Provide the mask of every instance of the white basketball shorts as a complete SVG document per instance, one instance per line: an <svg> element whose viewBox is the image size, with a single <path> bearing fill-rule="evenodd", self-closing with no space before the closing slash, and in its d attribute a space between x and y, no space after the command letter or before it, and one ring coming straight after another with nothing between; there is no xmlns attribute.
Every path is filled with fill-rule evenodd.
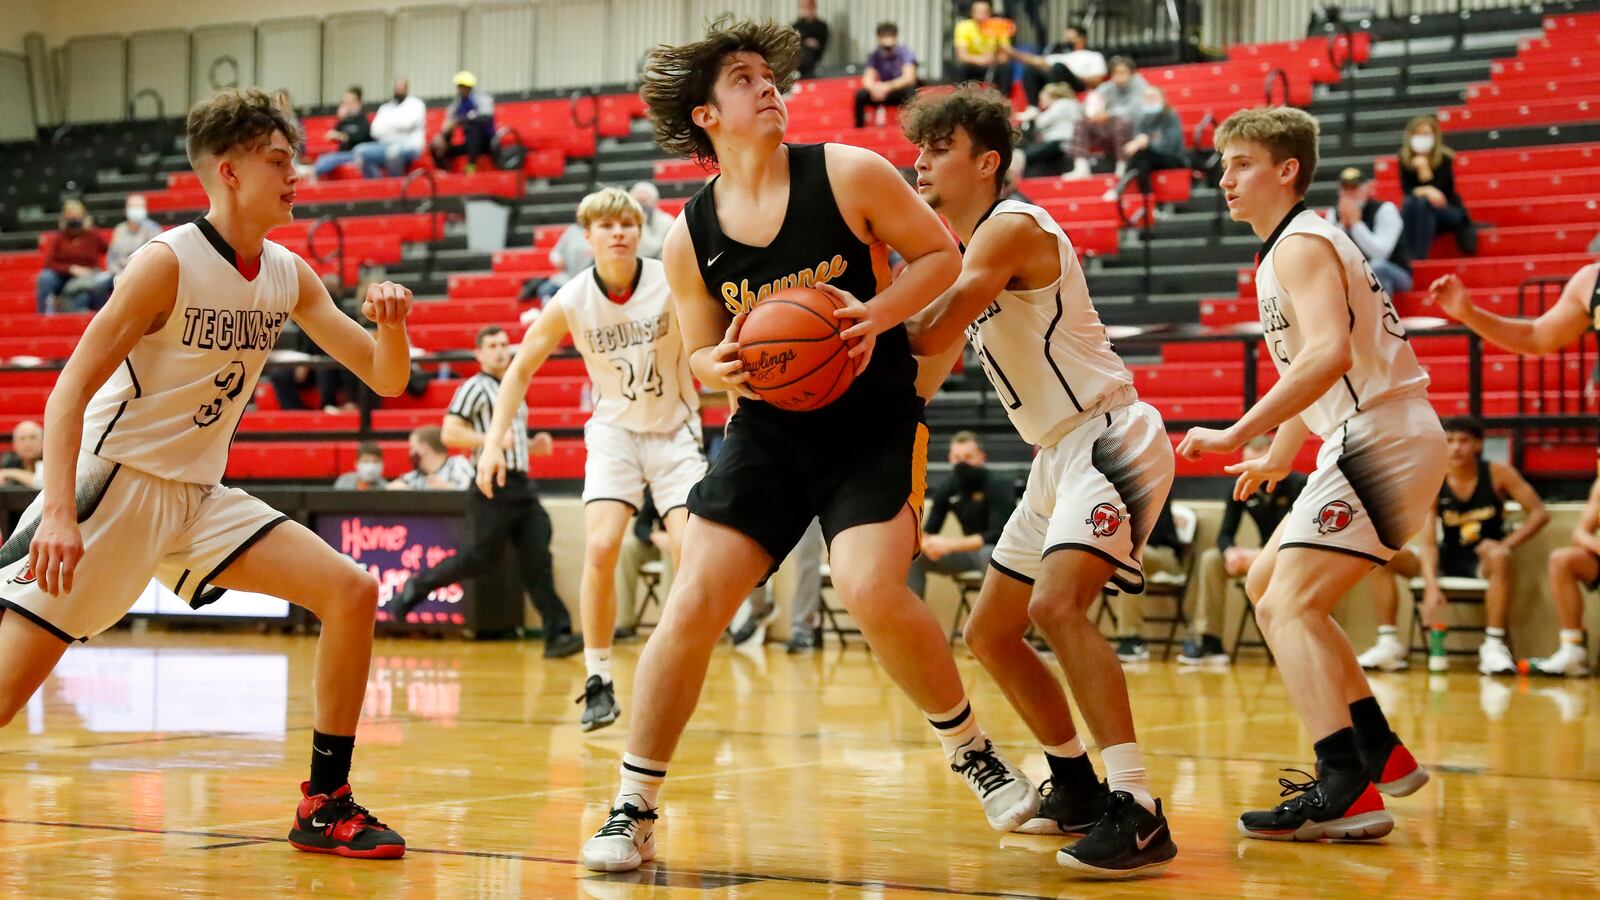
<svg viewBox="0 0 1600 900"><path fill-rule="evenodd" d="M1147 403L1139 402L1090 419L1035 456L1023 496L1004 529L990 564L1005 574L1031 584L1037 579L1044 557L1059 550L1082 550L1115 564L1111 582L1126 593L1143 593L1143 547L1163 508L1173 480L1175 465L1173 448L1159 413Z"/></svg>
<svg viewBox="0 0 1600 900"><path fill-rule="evenodd" d="M1325 440L1317 459L1317 467L1280 527L1279 548L1304 547L1335 551L1368 559L1378 565L1386 564L1422 526L1437 499L1447 462L1446 437L1435 411L1425 397L1395 399L1356 414Z"/></svg>
<svg viewBox="0 0 1600 900"><path fill-rule="evenodd" d="M222 594L210 583L240 554L288 517L243 491L220 485L200 485L162 479L84 452L79 457L76 494L79 526L84 552L74 571L72 591L52 596L40 589L28 567L29 546L37 529L42 508L42 494L26 509L17 529L0 548L0 607L25 617L66 642L85 641L120 621L154 576L194 608L202 607Z"/></svg>
<svg viewBox="0 0 1600 900"><path fill-rule="evenodd" d="M645 488L649 486L656 507L663 516L675 508L686 505L690 490L707 473L707 462L702 451L701 430L697 421L689 421L672 432L640 433L609 423L591 419L584 428L586 452L585 477L582 497L585 503L601 500L615 500L628 504L636 511L641 507Z"/></svg>

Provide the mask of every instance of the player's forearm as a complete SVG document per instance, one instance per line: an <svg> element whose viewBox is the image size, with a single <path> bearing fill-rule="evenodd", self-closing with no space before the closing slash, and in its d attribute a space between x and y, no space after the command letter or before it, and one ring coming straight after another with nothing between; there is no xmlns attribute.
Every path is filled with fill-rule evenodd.
<svg viewBox="0 0 1600 900"><path fill-rule="evenodd" d="M1309 347L1291 364L1277 383L1229 429L1240 444L1296 417L1334 386L1351 367L1348 346L1342 351L1319 351Z"/></svg>
<svg viewBox="0 0 1600 900"><path fill-rule="evenodd" d="M910 262L888 288L871 299L868 304L888 327L901 324L926 307L954 284L961 273L962 262L960 253L953 246L947 249L934 250ZM960 327L955 331L959 338Z"/></svg>
<svg viewBox="0 0 1600 900"><path fill-rule="evenodd" d="M1596 538L1593 533L1580 527L1573 533L1572 544L1600 556L1600 538Z"/></svg>
<svg viewBox="0 0 1600 900"><path fill-rule="evenodd" d="M1503 539L1502 543L1506 549L1510 550L1529 540L1547 525L1550 518L1548 512L1542 507L1529 511L1521 524L1510 534Z"/></svg>
<svg viewBox="0 0 1600 900"><path fill-rule="evenodd" d="M496 400L494 413L487 431L482 438L484 446L501 446L512 427L516 412L525 397L531 377L531 369L522 368L514 364L504 374Z"/></svg>
<svg viewBox="0 0 1600 900"><path fill-rule="evenodd" d="M484 435L478 433L464 424L447 416L445 423L441 429L441 440L449 449L468 450L475 450L484 445Z"/></svg>
<svg viewBox="0 0 1600 900"><path fill-rule="evenodd" d="M1460 318L1461 323L1486 340L1500 347L1520 354L1536 356L1552 352L1560 344L1550 344L1537 326L1536 320L1532 319L1504 317L1473 305Z"/></svg>
<svg viewBox="0 0 1600 900"><path fill-rule="evenodd" d="M1284 467L1291 467L1295 458L1299 453L1309 435L1309 428L1299 416L1294 416L1279 425L1268 451L1269 458L1274 464Z"/></svg>
<svg viewBox="0 0 1600 900"><path fill-rule="evenodd" d="M1438 548L1433 539L1434 531L1434 523L1430 518L1424 532L1424 541L1417 554L1422 577L1427 585L1432 586L1436 584L1438 569Z"/></svg>
<svg viewBox="0 0 1600 900"><path fill-rule="evenodd" d="M76 463L82 444L82 423L89 396L75 379L70 379L65 372L48 398L45 414L44 433L48 435L43 454L43 483L39 486L43 496L43 512L45 516L76 516Z"/></svg>
<svg viewBox="0 0 1600 900"><path fill-rule="evenodd" d="M409 381L411 364L409 339L404 324L397 326L378 326L368 371L356 374L375 392L384 397L395 397L404 391Z"/></svg>
<svg viewBox="0 0 1600 900"><path fill-rule="evenodd" d="M734 386L725 380L715 371L714 346L707 346L692 352L690 358L691 372L706 390L718 392L735 392Z"/></svg>

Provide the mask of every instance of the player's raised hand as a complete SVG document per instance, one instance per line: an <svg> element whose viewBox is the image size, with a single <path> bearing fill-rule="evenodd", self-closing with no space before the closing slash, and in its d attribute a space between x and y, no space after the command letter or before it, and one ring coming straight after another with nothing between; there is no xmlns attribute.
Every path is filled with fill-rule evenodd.
<svg viewBox="0 0 1600 900"><path fill-rule="evenodd" d="M1438 307L1454 319L1460 320L1472 306L1465 289L1457 274L1447 274L1435 280L1429 287L1429 296Z"/></svg>
<svg viewBox="0 0 1600 900"><path fill-rule="evenodd" d="M70 592L76 566L83 556L83 548L79 526L73 518L58 519L47 515L41 518L35 536L30 544L28 570L44 592L52 596Z"/></svg>
<svg viewBox="0 0 1600 900"><path fill-rule="evenodd" d="M362 314L380 327L396 327L404 324L409 314L413 300L410 289L398 283L386 281L369 284L366 297L362 305Z"/></svg>
<svg viewBox="0 0 1600 900"><path fill-rule="evenodd" d="M1185 459L1196 460L1202 455L1209 453L1226 453L1237 449L1242 443L1234 438L1225 430L1197 427L1189 430L1177 447L1177 453Z"/></svg>
<svg viewBox="0 0 1600 900"><path fill-rule="evenodd" d="M747 385L749 374L739 354L738 334L747 314L742 312L732 319L721 343L712 349L712 370L725 384L725 388L740 397L756 400L760 397Z"/></svg>
<svg viewBox="0 0 1600 900"><path fill-rule="evenodd" d="M506 465L503 453L487 448L480 454L477 467L476 483L481 493L487 498L493 498L495 488L505 486Z"/></svg>
<svg viewBox="0 0 1600 900"><path fill-rule="evenodd" d="M1270 494L1279 482L1291 472L1293 466L1273 462L1270 453L1253 459L1249 459L1224 467L1225 473L1238 475L1233 494L1235 500L1246 501L1259 488L1263 487Z"/></svg>
<svg viewBox="0 0 1600 900"><path fill-rule="evenodd" d="M850 344L849 355L856 359L857 373L866 370L875 346L877 336L889 327L875 317L875 308L861 301L848 292L827 283L817 283L816 287L839 300L844 306L834 311L835 318L855 320L854 324L842 331L839 336Z"/></svg>

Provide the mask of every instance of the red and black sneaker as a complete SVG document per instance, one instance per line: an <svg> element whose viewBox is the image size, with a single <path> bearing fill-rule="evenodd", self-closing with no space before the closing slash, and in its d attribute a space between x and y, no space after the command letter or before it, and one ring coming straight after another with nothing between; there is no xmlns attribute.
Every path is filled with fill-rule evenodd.
<svg viewBox="0 0 1600 900"><path fill-rule="evenodd" d="M1430 777L1426 769L1421 766L1399 739L1395 738L1392 746L1385 756L1381 768L1368 772L1378 792L1397 797L1409 796L1425 785Z"/></svg>
<svg viewBox="0 0 1600 900"><path fill-rule="evenodd" d="M1271 810L1245 812L1240 817L1238 827L1243 836L1277 841L1362 840L1381 838L1393 831L1394 821L1385 808L1381 797L1365 774L1327 773L1318 778L1296 769L1284 769L1308 777L1308 781L1296 782L1280 777L1281 796L1292 797Z"/></svg>
<svg viewBox="0 0 1600 900"><path fill-rule="evenodd" d="M406 847L403 838L354 801L350 787L347 783L331 794L309 794L309 781L301 784L303 798L298 805L295 823L288 837L289 843L298 850L364 859L396 859L404 855Z"/></svg>

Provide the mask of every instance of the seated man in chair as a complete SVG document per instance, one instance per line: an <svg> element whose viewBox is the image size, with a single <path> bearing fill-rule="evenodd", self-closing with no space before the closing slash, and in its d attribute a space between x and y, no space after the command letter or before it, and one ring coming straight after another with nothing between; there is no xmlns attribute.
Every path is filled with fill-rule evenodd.
<svg viewBox="0 0 1600 900"><path fill-rule="evenodd" d="M1015 481L986 468L987 458L978 436L972 431L961 431L952 437L948 458L953 470L945 481L929 490L933 505L925 521L920 555L911 565L907 584L920 597L925 596L927 575L930 571L954 577L964 571L985 571L1000 535L1016 506ZM947 517L954 512L964 536L950 537L940 534Z"/></svg>
<svg viewBox="0 0 1600 900"><path fill-rule="evenodd" d="M1396 671L1408 667L1408 649L1397 633L1398 599L1394 576L1423 579L1424 591L1420 614L1429 628L1429 669L1435 673L1449 670L1445 648L1447 599L1439 581L1440 577L1484 579L1485 638L1479 649L1479 671L1484 674L1515 674L1516 666L1505 640L1511 586L1515 578L1512 549L1531 538L1550 521L1540 496L1511 465L1483 460L1483 426L1472 418L1454 418L1443 422L1448 442L1448 469L1433 514L1423 526L1423 536L1439 535L1437 545L1425 544L1419 552L1407 547L1399 551L1387 567L1376 572L1373 588L1379 624L1378 642L1358 658L1363 668ZM1526 512L1520 526L1507 534L1504 503L1514 499Z"/></svg>

